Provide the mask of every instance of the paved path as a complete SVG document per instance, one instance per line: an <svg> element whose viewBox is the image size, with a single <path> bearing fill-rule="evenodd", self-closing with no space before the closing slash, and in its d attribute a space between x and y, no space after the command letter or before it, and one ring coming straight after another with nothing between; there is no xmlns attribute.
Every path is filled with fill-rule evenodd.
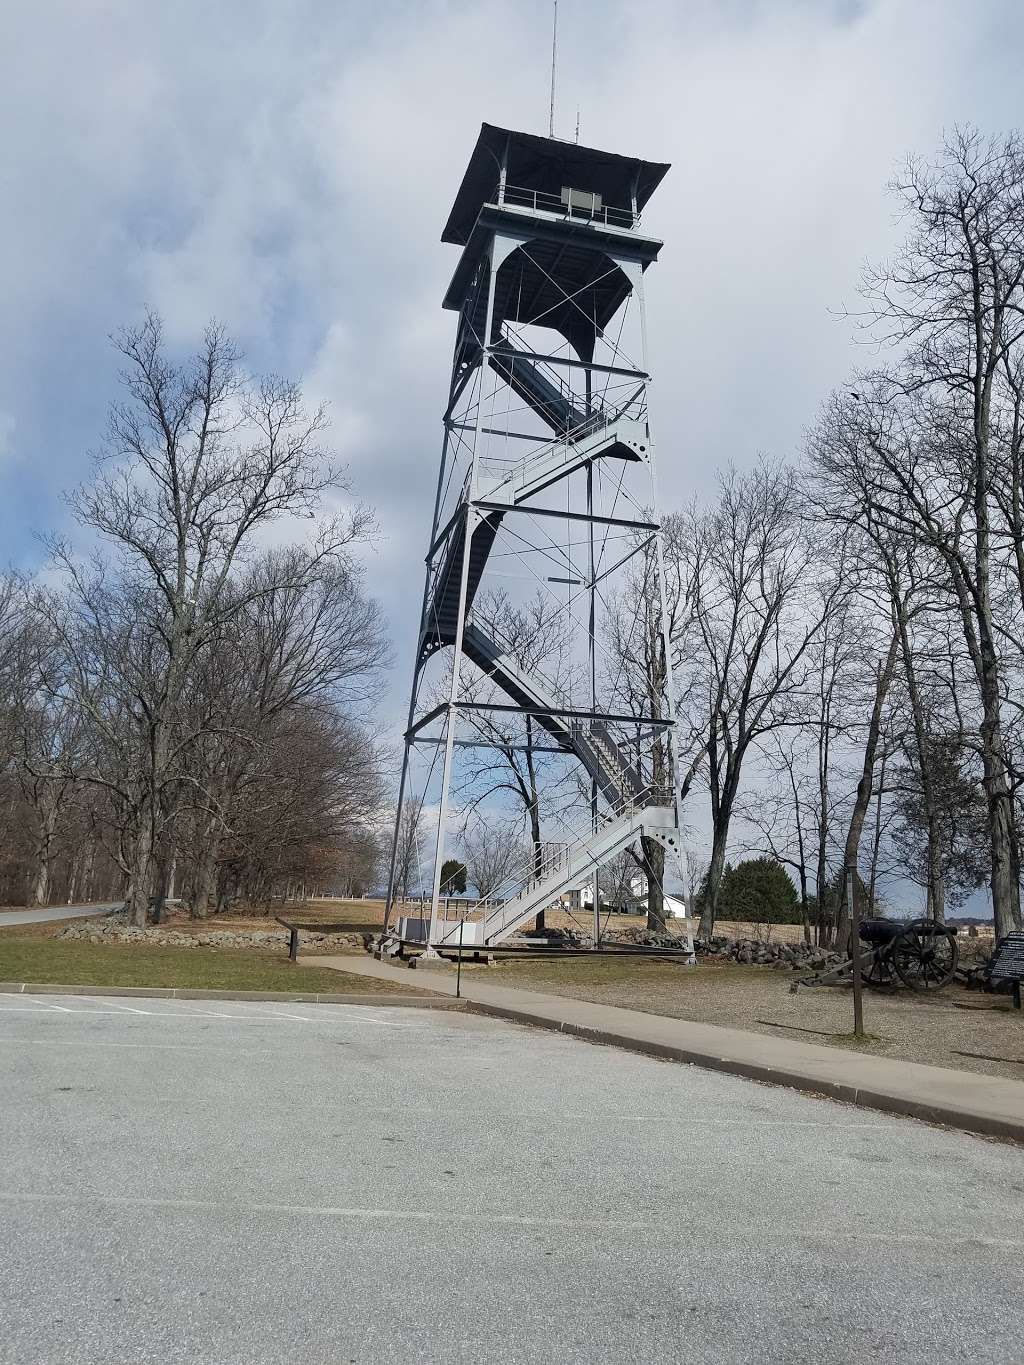
<svg viewBox="0 0 1024 1365"><path fill-rule="evenodd" d="M0 996L0 1361L7 1365L352 1365L677 1362L681 1365L961 1365L1005 1365L1020 1358L1023 1229L1021 1154L1012 1148L692 1067L678 1066L473 1014L290 1004L57 997Z"/></svg>
<svg viewBox="0 0 1024 1365"><path fill-rule="evenodd" d="M914 1063L604 1005L488 984L484 969L473 969L462 974L462 995L474 1005L493 1014L652 1054L831 1096L849 1102L944 1123L972 1131L1024 1141L1024 1082ZM378 979L419 985L449 995L455 992L455 973L450 967L441 969L394 967L364 955L305 958L299 960Z"/></svg>
<svg viewBox="0 0 1024 1365"><path fill-rule="evenodd" d="M39 923L104 914L122 907L123 901L107 903L96 903L66 906L45 907L34 910L5 911L0 913L0 928L12 926Z"/></svg>

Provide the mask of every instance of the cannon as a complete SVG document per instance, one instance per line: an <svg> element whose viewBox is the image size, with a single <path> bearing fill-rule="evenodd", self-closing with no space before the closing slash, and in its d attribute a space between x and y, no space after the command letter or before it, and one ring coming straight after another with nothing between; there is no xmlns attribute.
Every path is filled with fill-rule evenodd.
<svg viewBox="0 0 1024 1365"><path fill-rule="evenodd" d="M898 921L881 918L867 918L860 923L860 964L863 983L875 988L892 990L900 984L917 991L940 989L951 981L957 968L959 954L956 930L928 918ZM803 986L836 984L852 977L854 960L852 955L846 962L791 984L792 992Z"/></svg>

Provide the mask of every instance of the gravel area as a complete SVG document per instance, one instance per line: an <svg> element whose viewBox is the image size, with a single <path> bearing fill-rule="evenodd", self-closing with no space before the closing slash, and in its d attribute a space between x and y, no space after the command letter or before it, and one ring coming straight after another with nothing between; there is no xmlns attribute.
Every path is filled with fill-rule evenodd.
<svg viewBox="0 0 1024 1365"><path fill-rule="evenodd" d="M823 987L790 992L792 974L767 968L701 963L696 967L649 961L590 961L566 958L549 962L506 960L487 970L487 983L508 985L701 1022L753 1030L819 1044L849 1047L852 1024L852 994L848 987ZM949 986L935 995L865 991L865 1026L874 1039L867 1049L880 1055L1024 1080L1024 1013L1011 1010L1008 998Z"/></svg>

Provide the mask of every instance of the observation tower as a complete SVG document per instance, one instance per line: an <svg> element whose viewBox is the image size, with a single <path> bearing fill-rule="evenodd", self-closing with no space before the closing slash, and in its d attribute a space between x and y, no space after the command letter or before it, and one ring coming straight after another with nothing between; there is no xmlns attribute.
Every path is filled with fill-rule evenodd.
<svg viewBox="0 0 1024 1365"><path fill-rule="evenodd" d="M643 232L641 215L669 166L483 124L441 238L460 252L443 304L457 321L415 656L388 893L388 924L398 940L432 947L493 947L559 905L572 914L589 895L596 920L612 892L603 868L614 867L619 902L640 873L656 904L666 879L676 880L680 851L672 679L649 394L644 278L663 244ZM471 896L453 903L441 875L449 858L467 862Z"/></svg>

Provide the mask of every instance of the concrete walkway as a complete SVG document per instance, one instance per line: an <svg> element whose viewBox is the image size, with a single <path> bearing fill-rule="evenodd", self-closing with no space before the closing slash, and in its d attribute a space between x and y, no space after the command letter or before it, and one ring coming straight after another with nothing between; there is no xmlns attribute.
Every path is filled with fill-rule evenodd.
<svg viewBox="0 0 1024 1365"><path fill-rule="evenodd" d="M45 907L38 909L0 912L0 928L40 923L105 914L122 907L125 902L81 904L77 905Z"/></svg>
<svg viewBox="0 0 1024 1365"><path fill-rule="evenodd" d="M977 1133L1024 1142L1024 1082L919 1064L583 1001L487 984L479 968L462 973L462 997L477 1011L523 1023L565 1032L596 1042L823 1095L865 1107L927 1120ZM409 986L411 977L418 988L454 996L456 985L453 969L393 967L365 955L300 957L300 962Z"/></svg>

